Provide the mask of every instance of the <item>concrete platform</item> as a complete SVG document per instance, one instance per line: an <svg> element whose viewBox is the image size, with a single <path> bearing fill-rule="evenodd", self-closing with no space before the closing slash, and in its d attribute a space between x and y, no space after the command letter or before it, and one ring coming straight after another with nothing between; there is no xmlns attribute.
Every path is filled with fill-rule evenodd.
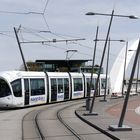
<svg viewBox="0 0 140 140"><path fill-rule="evenodd" d="M108 136L112 139L117 140L140 140L140 113L136 111L135 111L140 105L140 95L136 95L138 96L134 96L130 97L126 113L124 122L122 127L117 131L112 130L110 129L113 125L113 128L117 128L120 117L121 111L123 104L124 98L113 99L109 98L107 102L100 102L100 99L104 97L102 97L96 102L95 103L93 110L93 112L97 112L99 114L97 115L84 115L89 113L86 111L85 107L81 107L76 110L76 114L84 121L86 122L93 127L97 129L103 133ZM119 131L122 129L124 130L123 128L128 128L127 130L125 129L125 131Z"/></svg>

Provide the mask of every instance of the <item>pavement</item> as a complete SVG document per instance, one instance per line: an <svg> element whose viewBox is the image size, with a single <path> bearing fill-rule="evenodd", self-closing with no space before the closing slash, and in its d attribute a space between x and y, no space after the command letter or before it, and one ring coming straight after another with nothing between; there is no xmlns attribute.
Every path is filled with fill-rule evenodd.
<svg viewBox="0 0 140 140"><path fill-rule="evenodd" d="M118 127L119 122L125 97L123 98L114 98L108 97L106 102L101 101L99 100L103 98L104 97L96 98L96 102L94 104L93 111L92 113L98 114L96 115L89 114L89 111L86 111L86 108L83 106L79 108L75 111L77 115L78 116L84 121L88 123L90 125L106 135L111 139L118 140L140 140L140 95L136 95L134 96L130 96L128 103L126 112L125 117L123 122L122 127ZM130 128L130 129L112 130L108 129L111 127L109 126L116 126L119 128Z"/></svg>

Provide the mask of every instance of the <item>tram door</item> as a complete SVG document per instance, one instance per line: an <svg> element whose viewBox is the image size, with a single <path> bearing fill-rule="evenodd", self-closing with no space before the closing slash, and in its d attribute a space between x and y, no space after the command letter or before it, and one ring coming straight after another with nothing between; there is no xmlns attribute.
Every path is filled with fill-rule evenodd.
<svg viewBox="0 0 140 140"><path fill-rule="evenodd" d="M68 78L64 78L64 100L68 100L69 98L69 79Z"/></svg>
<svg viewBox="0 0 140 140"><path fill-rule="evenodd" d="M51 101L56 101L57 99L57 82L55 78L52 78L51 81Z"/></svg>
<svg viewBox="0 0 140 140"><path fill-rule="evenodd" d="M69 79L67 78L51 78L51 101L59 101L68 100L69 98Z"/></svg>
<svg viewBox="0 0 140 140"><path fill-rule="evenodd" d="M30 99L29 92L29 80L28 79L24 79L24 85L25 97L24 104L27 105L29 104L29 97Z"/></svg>

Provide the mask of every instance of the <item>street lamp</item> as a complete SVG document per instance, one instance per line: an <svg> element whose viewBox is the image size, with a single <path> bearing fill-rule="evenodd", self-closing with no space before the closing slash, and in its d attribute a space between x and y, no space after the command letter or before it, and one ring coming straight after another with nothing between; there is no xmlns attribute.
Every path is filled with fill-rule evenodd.
<svg viewBox="0 0 140 140"><path fill-rule="evenodd" d="M139 17L132 15L121 15L115 14L112 16L121 17L126 17L132 19L139 19ZM93 12L89 12L84 15L98 15L107 16L111 16L111 14L97 13Z"/></svg>
<svg viewBox="0 0 140 140"><path fill-rule="evenodd" d="M112 41L116 41L121 42L125 42L125 40L119 39L121 40L114 39L109 40ZM98 40L93 40L96 41L105 41L105 39L96 39Z"/></svg>
<svg viewBox="0 0 140 140"><path fill-rule="evenodd" d="M136 93L138 93L138 82L139 84L138 80L139 82L138 76L139 78L139 73L140 61L140 54L138 57L138 63L137 72L137 76L136 89Z"/></svg>
<svg viewBox="0 0 140 140"><path fill-rule="evenodd" d="M130 94L130 92L131 88L134 75L138 59L140 50L140 39L139 42L135 57L131 73L129 82L125 98L121 114L120 119L118 125L110 125L109 128L110 130L115 131L115 130L118 131L116 130L121 131L131 131L132 129L132 128L126 125L123 125L123 123L127 107Z"/></svg>
<svg viewBox="0 0 140 140"><path fill-rule="evenodd" d="M94 64L95 60L96 50L97 44L98 34L99 26L97 26L96 33L95 43L94 48L93 57L92 62L91 75L89 88L89 92L87 93L86 106L86 110L89 110L90 108L90 98L92 85L93 77Z"/></svg>
<svg viewBox="0 0 140 140"><path fill-rule="evenodd" d="M139 54L138 59L137 70L136 83L136 94L138 91L138 81L139 73L140 61L140 56ZM130 50L132 49L128 50L129 51L137 51L135 50Z"/></svg>
<svg viewBox="0 0 140 140"><path fill-rule="evenodd" d="M97 91L99 81L100 75L101 70L104 58L105 51L106 49L107 43L109 36L111 26L112 22L114 16L121 17L126 17L132 19L138 19L138 17L132 15L128 16L124 15L114 15L114 11L113 9L111 14L108 14L97 13L89 12L85 14L87 15L100 15L107 16L111 16L109 25L107 34L105 43L102 56L100 65L99 70L98 76L97 79L95 86L95 89L92 101L91 107L89 113L91 114L94 104ZM109 129L114 129L112 130L116 129L116 130L121 127L123 130L123 126L122 126L126 110L127 104L129 97L131 87L131 83L130 82L127 90L127 93L124 104L122 111L122 112L119 123L117 127L118 128L113 128L117 126L109 126ZM136 63L134 63L132 71L130 80L132 80L135 69L135 64ZM140 48L140 47L137 48L139 48L137 51L137 54L135 58L135 62L137 61L138 50L139 52L140 50ZM140 44L138 45L140 46ZM95 114L97 114L96 112Z"/></svg>
<svg viewBox="0 0 140 140"><path fill-rule="evenodd" d="M95 88L93 97L90 109L89 113L95 115L97 115L96 111L95 113L92 113L93 108L96 96L96 95L98 91L98 85L100 77L100 75L103 63L104 58L107 45L107 43L109 36L110 31L113 18L114 12L114 10L112 10L112 12L109 24L107 33L106 38L106 39L103 51L101 60L98 74L97 79L95 84Z"/></svg>
<svg viewBox="0 0 140 140"><path fill-rule="evenodd" d="M128 42L127 40L126 45L125 55L124 64L124 68L123 75L122 88L122 97L123 95L124 89L124 85L125 75L126 65L127 55L127 51L129 51L128 48Z"/></svg>
<svg viewBox="0 0 140 140"><path fill-rule="evenodd" d="M108 68L109 63L109 59L110 47L110 42L114 41L125 42L125 40L120 39L122 40L110 39L109 37L108 44L108 48L107 57L106 70L106 81L105 85L104 98L105 99L99 101L107 101L106 98L107 84ZM103 39L97 39L97 41L106 41Z"/></svg>
<svg viewBox="0 0 140 140"><path fill-rule="evenodd" d="M87 93L86 106L86 110L89 110L90 106L90 98L91 92L92 82L93 78L92 80L93 76L93 74L95 59L96 52L97 42L100 41L107 41L104 39L98 39L98 33L99 27L97 26L96 32L96 36L95 40L92 40L96 42L95 43L94 50L92 63L91 74L90 83L89 88L89 92ZM112 40L109 39L108 42L109 40L108 49L107 59L106 74L106 82L105 87L104 100L101 101L106 101L106 96L107 82L108 69L109 59L110 44L110 41L115 41L124 42L126 41L121 39L121 40L110 39ZM85 113L84 115L86 115Z"/></svg>

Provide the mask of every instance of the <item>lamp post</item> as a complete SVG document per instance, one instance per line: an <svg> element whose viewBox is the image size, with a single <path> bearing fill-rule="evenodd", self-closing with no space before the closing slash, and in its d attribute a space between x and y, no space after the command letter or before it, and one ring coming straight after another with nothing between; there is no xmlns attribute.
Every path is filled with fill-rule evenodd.
<svg viewBox="0 0 140 140"><path fill-rule="evenodd" d="M99 70L98 76L97 79L95 86L95 89L93 97L92 102L89 113L91 114L93 109L94 104L97 91L98 87L99 80L100 78L100 74L103 62L104 58L105 51L106 49L107 43L109 36L111 26L112 22L114 16L121 17L126 17L132 19L138 19L138 17L132 15L128 16L124 15L114 15L114 11L113 9L111 14L108 14L97 13L89 12L85 14L87 15L100 15L107 16L111 16L109 25L107 34L105 43L103 51L100 65ZM93 115L96 114L97 116L97 113L93 113Z"/></svg>
<svg viewBox="0 0 140 140"><path fill-rule="evenodd" d="M94 49L92 62L91 75L89 88L89 92L87 93L86 106L86 110L89 110L90 108L90 98L92 85L93 77L94 64L95 60L96 50L97 44L98 32L99 28L97 25L96 33L95 44Z"/></svg>
<svg viewBox="0 0 140 140"><path fill-rule="evenodd" d="M115 131L131 131L132 129L132 128L126 125L123 125L123 123L127 107L130 93L131 88L134 75L138 59L140 50L140 39L138 45L138 46L135 57L131 73L129 83L126 94L125 99L124 101L122 110L120 118L118 125L110 125L109 128L110 130Z"/></svg>
<svg viewBox="0 0 140 140"><path fill-rule="evenodd" d="M139 81L138 83L139 79L139 73L140 61L140 55L139 53L138 60L137 72L137 76L136 87L136 93L138 93L138 85Z"/></svg>
<svg viewBox="0 0 140 140"><path fill-rule="evenodd" d="M108 46L107 58L106 71L106 79L105 86L104 99L101 101L107 101L106 98L106 93L107 87L107 83L108 79L107 81L108 73L108 69L109 59L110 45L110 39L109 37Z"/></svg>
<svg viewBox="0 0 140 140"><path fill-rule="evenodd" d="M107 34L105 43L103 51L101 60L98 74L97 79L95 84L95 88L93 97L90 109L89 113L95 115L97 115L96 111L95 113L92 113L93 108L95 100L96 95L98 91L98 85L100 77L100 75L102 67L105 54L107 43L109 36L110 31L113 18L114 12L114 10L112 10L112 12L110 20Z"/></svg>
<svg viewBox="0 0 140 140"><path fill-rule="evenodd" d="M127 56L128 46L128 42L127 40L126 44L125 57L124 61L125 59L124 64L124 69L123 76L122 89L122 94L123 96L124 88L124 84L125 76L126 64Z"/></svg>
<svg viewBox="0 0 140 140"><path fill-rule="evenodd" d="M139 17L132 15L121 15L115 14L112 16L120 17L124 17L132 19L139 19ZM111 14L98 13L94 12L89 12L85 14L88 15L98 15L107 16L111 16Z"/></svg>
<svg viewBox="0 0 140 140"><path fill-rule="evenodd" d="M106 80L105 85L104 98L105 99L99 101L108 101L106 100L106 96L107 94L106 95L107 87L107 82L108 70L109 60L110 46L110 42L114 41L125 42L125 40L120 39L122 40L110 39L109 37L108 44L108 48L107 57L106 70L106 79L105 77ZM97 41L106 41L103 39L97 39ZM94 39L94 41L95 41L95 40Z"/></svg>
<svg viewBox="0 0 140 140"><path fill-rule="evenodd" d="M140 61L140 54L138 57L137 69L136 82L136 94L138 91L138 81L139 73ZM127 50L130 51L137 51L135 50Z"/></svg>

